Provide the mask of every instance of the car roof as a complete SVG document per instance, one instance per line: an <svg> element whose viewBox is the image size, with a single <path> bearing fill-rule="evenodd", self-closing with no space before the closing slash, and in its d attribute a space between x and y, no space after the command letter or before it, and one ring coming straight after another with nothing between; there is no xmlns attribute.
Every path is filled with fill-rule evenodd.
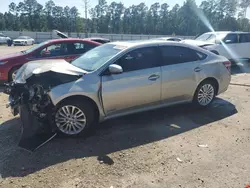
<svg viewBox="0 0 250 188"><path fill-rule="evenodd" d="M126 41L119 41L108 43L111 44L118 46L122 46L120 47L125 46L127 48L131 48L139 46L145 46L149 45L147 46L156 45L174 45L186 47L190 47L193 48L193 46L188 44L182 43L175 41L168 41L156 39L152 40L142 40Z"/></svg>
<svg viewBox="0 0 250 188"><path fill-rule="evenodd" d="M222 33L227 34L231 33L242 34L247 34L250 32L236 31L217 31L213 32L208 32L205 34L215 34L213 33L217 34L221 34Z"/></svg>
<svg viewBox="0 0 250 188"><path fill-rule="evenodd" d="M72 42L81 42L79 41L83 42L85 42L83 41L95 44L100 44L100 43L86 39L74 38L61 38L59 39L53 39L48 41L49 43L60 42L65 42L63 41Z"/></svg>

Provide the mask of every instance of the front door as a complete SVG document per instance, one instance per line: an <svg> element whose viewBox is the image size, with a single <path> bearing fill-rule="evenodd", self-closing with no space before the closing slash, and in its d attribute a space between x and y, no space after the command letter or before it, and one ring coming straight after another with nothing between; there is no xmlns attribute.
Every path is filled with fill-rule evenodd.
<svg viewBox="0 0 250 188"><path fill-rule="evenodd" d="M162 91L161 97L162 102L169 104L187 101L191 100L196 89L197 85L199 81L199 76L201 69L199 60L205 59L205 55L195 51L189 48L177 46L162 46L160 47L162 54L163 58L162 65L162 87L161 91Z"/></svg>
<svg viewBox="0 0 250 188"><path fill-rule="evenodd" d="M136 49L128 53L119 59L115 64L120 65L123 69L123 73L110 75L109 74L102 76L102 96L104 108L106 115L110 115L125 111L134 110L132 109L142 108L148 105L152 105L160 102L161 88L161 71L159 59L159 55L157 47L146 47L144 48Z"/></svg>

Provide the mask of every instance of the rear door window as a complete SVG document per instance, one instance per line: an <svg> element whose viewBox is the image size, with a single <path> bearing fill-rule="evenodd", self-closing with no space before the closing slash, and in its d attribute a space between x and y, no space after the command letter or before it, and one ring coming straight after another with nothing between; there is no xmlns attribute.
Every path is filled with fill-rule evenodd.
<svg viewBox="0 0 250 188"><path fill-rule="evenodd" d="M250 43L250 34L240 34L239 37L239 42L242 43Z"/></svg>
<svg viewBox="0 0 250 188"><path fill-rule="evenodd" d="M74 43L74 47L75 49L74 54L82 54L90 50L95 47L96 47L95 45L88 43L84 42L86 43L82 42L76 42L78 43Z"/></svg>
<svg viewBox="0 0 250 188"><path fill-rule="evenodd" d="M163 66L168 65L184 63L197 61L205 59L207 56L207 55L189 48L177 46L161 46L160 49L162 54L163 60L162 64Z"/></svg>

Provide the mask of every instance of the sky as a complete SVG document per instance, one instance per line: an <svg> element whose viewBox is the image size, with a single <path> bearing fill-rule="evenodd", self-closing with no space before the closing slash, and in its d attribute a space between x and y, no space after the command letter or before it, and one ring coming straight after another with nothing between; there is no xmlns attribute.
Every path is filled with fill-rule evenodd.
<svg viewBox="0 0 250 188"><path fill-rule="evenodd" d="M127 7L133 4L138 4L142 2L146 2L144 3L148 6L156 2L163 3L167 3L172 7L176 4L182 5L185 0L149 0L145 1L141 0L105 0L109 3L113 1L120 2L121 2ZM74 6L76 6L81 14L83 15L83 0L52 0L54 1L56 5L62 6L66 6L68 5L69 7ZM15 2L17 4L21 1L19 0L0 0L1 1L0 12L4 12L8 11L8 6L11 2ZM98 0L89 0L91 8L92 7L93 7L97 4ZM37 0L40 4L44 5L47 0ZM199 4L203 1L201 0L196 0L197 5L201 5ZM250 18L250 10L248 10L248 12L247 17Z"/></svg>

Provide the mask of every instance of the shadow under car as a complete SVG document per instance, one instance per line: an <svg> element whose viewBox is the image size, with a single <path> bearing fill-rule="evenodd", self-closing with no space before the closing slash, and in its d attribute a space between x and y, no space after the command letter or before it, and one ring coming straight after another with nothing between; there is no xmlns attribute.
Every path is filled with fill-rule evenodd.
<svg viewBox="0 0 250 188"><path fill-rule="evenodd" d="M81 137L71 138L63 138L57 137L46 145L34 153L30 153L17 147L17 143L19 139L21 129L20 127L20 119L14 119L3 123L0 127L0 146L1 150L0 155L0 173L3 178L10 177L23 177L53 165L67 161L71 159L76 159L86 157L97 157L97 160L104 158L111 153L128 149L169 138L170 137L183 133L229 117L237 113L235 106L229 102L219 98L216 98L214 102L209 108L201 110L197 109L190 109L192 105L181 105L140 113L127 116L107 121L99 125L97 129L92 134L86 138ZM107 159L108 163L113 164L112 159ZM25 166L25 170L21 169Z"/></svg>

